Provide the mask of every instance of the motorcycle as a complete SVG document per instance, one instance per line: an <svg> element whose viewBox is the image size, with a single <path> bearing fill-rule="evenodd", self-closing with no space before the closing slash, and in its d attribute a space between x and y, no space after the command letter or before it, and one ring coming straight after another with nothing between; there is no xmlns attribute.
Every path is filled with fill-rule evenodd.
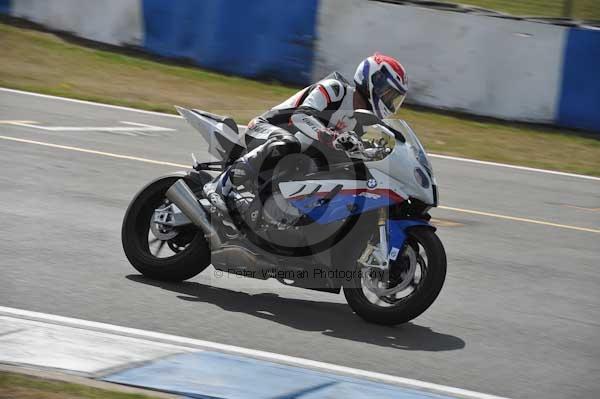
<svg viewBox="0 0 600 399"><path fill-rule="evenodd" d="M170 174L154 180L137 193L126 211L122 228L122 244L128 260L143 276L162 281L182 281L192 278L212 265L218 272L265 280L273 277L285 285L339 294L342 289L348 303L357 315L370 322L386 325L405 323L417 317L430 307L440 293L445 279L447 263L444 248L430 221L429 210L438 205L437 185L430 162L417 136L405 121L394 119L381 120L366 110L355 111L363 146L359 152L319 161L300 154L289 155L265 172L262 183L252 189L240 187L231 198L205 194L207 187L220 188L231 163L248 150L248 146L233 119L203 111L176 107L180 115L204 137L217 161L198 162L192 153L193 165L190 170Z"/></svg>

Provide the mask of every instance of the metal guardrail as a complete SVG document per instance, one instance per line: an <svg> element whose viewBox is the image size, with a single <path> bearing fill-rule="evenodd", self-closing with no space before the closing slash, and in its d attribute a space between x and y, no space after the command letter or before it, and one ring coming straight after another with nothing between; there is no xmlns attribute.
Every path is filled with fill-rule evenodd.
<svg viewBox="0 0 600 399"><path fill-rule="evenodd" d="M600 25L600 0L461 0L457 1L397 0L373 0L376 1L401 4L411 4L430 8L441 9L449 11L475 13L507 18L534 20L563 25L573 26L580 25Z"/></svg>

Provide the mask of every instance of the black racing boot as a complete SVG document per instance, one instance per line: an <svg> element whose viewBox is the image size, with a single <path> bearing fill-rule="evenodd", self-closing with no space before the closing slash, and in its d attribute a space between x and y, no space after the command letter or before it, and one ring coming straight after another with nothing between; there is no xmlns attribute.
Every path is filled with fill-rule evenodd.
<svg viewBox="0 0 600 399"><path fill-rule="evenodd" d="M226 171L213 181L204 185L203 190L204 195L211 203L214 206L222 212L228 214L229 211L236 210L239 214L243 215L251 202L253 197L248 194L254 194L255 188L253 182L253 177L244 159L242 158L231 165ZM237 190L243 185L243 192ZM243 193L247 191L251 193Z"/></svg>
<svg viewBox="0 0 600 399"><path fill-rule="evenodd" d="M226 201L231 205L230 209L235 209L244 219L248 210L254 198L257 194L258 187L255 180L259 177L249 163L245 156L233 163L228 171L228 185L226 193Z"/></svg>
<svg viewBox="0 0 600 399"><path fill-rule="evenodd" d="M254 198L258 193L258 189L261 183L260 173L261 169L269 170L273 166L284 156L291 153L300 151L300 144L293 135L283 131L283 133L269 138L266 142L252 150L234 162L214 186L209 186L205 193L212 203L211 194L214 198L215 202L219 203L219 199L232 205L231 210L235 209L244 218ZM239 189L242 185L244 190Z"/></svg>
<svg viewBox="0 0 600 399"><path fill-rule="evenodd" d="M230 185L227 173L224 173L218 177L214 180L208 183L203 186L203 191L204 195L211 203L214 206L223 213L228 214L228 210L227 206L225 202L226 192L224 192L224 187L228 192L230 189Z"/></svg>

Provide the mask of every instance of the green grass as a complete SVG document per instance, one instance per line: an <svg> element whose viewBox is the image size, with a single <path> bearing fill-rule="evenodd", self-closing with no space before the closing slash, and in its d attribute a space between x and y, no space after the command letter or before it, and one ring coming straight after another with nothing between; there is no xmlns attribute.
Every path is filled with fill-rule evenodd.
<svg viewBox="0 0 600 399"><path fill-rule="evenodd" d="M0 372L0 398L23 399L126 399L149 399L154 397L138 394L126 393L101 389L78 384L64 382L44 379L14 373L4 372Z"/></svg>
<svg viewBox="0 0 600 399"><path fill-rule="evenodd" d="M54 35L0 23L0 86L157 111L174 113L173 104L192 107L233 116L240 123L246 122L292 95L298 88L228 76L195 68L162 63L148 58L111 52L74 44ZM600 176L600 139L566 129L515 123L510 123L415 108L405 107L399 115L411 124L429 151L443 154Z"/></svg>
<svg viewBox="0 0 600 399"><path fill-rule="evenodd" d="M450 1L448 2L466 4L485 8L519 16L567 17L568 16L565 12L565 2L569 0L525 0L521 1L517 0L466 0L462 1ZM600 20L600 0L572 0L571 17L577 19Z"/></svg>

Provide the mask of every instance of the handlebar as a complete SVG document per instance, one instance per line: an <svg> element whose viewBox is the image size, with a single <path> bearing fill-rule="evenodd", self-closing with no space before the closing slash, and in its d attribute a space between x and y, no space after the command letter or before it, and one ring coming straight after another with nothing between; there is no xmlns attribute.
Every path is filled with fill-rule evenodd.
<svg viewBox="0 0 600 399"><path fill-rule="evenodd" d="M374 148L367 148L361 151L351 153L345 152L351 158L360 159L369 161L382 159L386 156L391 153L391 149L387 147L378 147Z"/></svg>

